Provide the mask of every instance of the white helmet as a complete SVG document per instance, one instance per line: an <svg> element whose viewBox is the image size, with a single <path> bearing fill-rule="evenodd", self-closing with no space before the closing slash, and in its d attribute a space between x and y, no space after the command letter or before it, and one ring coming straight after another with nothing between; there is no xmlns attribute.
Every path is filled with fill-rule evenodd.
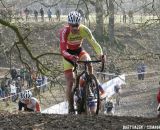
<svg viewBox="0 0 160 130"><path fill-rule="evenodd" d="M76 11L73 11L69 13L68 18L68 23L71 24L80 24L82 17L81 19L81 14Z"/></svg>
<svg viewBox="0 0 160 130"><path fill-rule="evenodd" d="M20 98L23 99L30 99L32 96L32 92L29 90L28 90L24 91L24 92L20 94Z"/></svg>

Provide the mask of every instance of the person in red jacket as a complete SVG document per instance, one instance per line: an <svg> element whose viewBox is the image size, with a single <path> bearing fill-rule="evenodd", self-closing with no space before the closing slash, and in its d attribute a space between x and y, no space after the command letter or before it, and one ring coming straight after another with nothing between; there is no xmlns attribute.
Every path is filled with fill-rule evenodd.
<svg viewBox="0 0 160 130"><path fill-rule="evenodd" d="M160 117L160 87L159 90L157 94L157 96L158 108L157 106L158 117ZM159 83L160 85L160 82Z"/></svg>

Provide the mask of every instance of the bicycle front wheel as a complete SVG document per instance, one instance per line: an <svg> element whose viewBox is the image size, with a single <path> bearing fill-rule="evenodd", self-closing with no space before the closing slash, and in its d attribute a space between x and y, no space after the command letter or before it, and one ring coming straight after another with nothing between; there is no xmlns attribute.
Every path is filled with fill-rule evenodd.
<svg viewBox="0 0 160 130"><path fill-rule="evenodd" d="M99 113L100 105L100 100L99 91L99 87L96 77L94 75L90 75L88 79L87 80L85 88L84 96L85 106L85 110L86 114L97 114Z"/></svg>

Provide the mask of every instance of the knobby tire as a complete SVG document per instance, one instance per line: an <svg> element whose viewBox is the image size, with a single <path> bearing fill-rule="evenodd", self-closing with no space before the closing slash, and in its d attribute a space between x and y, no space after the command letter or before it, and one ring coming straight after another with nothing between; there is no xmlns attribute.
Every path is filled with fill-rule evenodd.
<svg viewBox="0 0 160 130"><path fill-rule="evenodd" d="M96 114L100 113L99 112L100 106L100 101L99 88L97 80L95 76L94 75L90 75L90 79L86 81L86 85L84 91L85 89L84 93L84 97L85 105L84 103L85 107L84 105L85 111L85 113L88 115L90 113L88 105L88 99L90 95L90 91L89 93L90 90L94 95L94 99L95 97L97 99L96 108ZM95 84L95 88L93 88L93 84ZM96 94L95 92L96 90Z"/></svg>

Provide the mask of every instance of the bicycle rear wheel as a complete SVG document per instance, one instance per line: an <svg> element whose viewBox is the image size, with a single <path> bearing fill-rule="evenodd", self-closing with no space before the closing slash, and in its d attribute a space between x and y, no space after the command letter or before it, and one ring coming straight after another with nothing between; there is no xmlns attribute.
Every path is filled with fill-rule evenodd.
<svg viewBox="0 0 160 130"><path fill-rule="evenodd" d="M85 88L84 91L84 101L85 101L84 105L85 113L88 114L94 114L92 113L97 114L99 113L100 105L100 100L99 91L99 87L96 77L94 75L90 75L86 82ZM94 108L93 112L92 109L92 108Z"/></svg>
<svg viewBox="0 0 160 130"><path fill-rule="evenodd" d="M81 95L81 90L78 88L76 88L73 94L74 98L74 104L75 114L80 114L85 111L84 108L84 99Z"/></svg>

